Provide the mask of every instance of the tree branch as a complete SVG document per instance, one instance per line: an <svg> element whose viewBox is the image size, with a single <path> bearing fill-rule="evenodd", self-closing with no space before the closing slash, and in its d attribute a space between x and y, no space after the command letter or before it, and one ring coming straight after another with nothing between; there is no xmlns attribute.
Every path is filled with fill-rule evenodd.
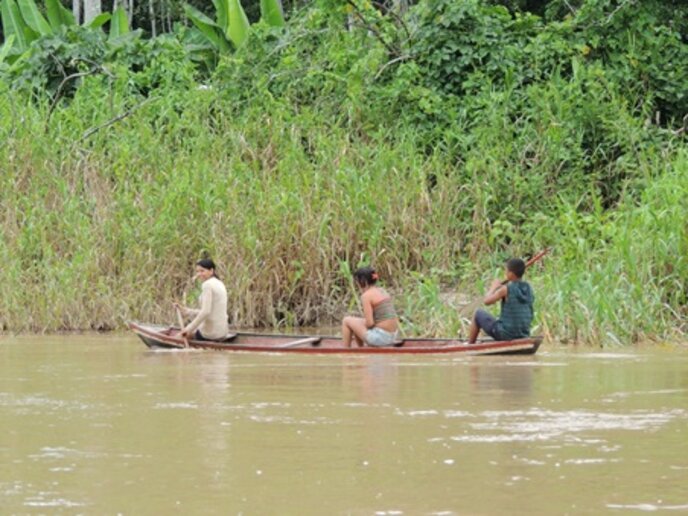
<svg viewBox="0 0 688 516"><path fill-rule="evenodd" d="M48 114L46 119L44 131L47 133L49 123L51 116L59 101L62 97L63 89L68 81L95 74L96 72L101 72L111 78L115 78L109 70L98 63L88 59L82 58L75 59L71 61L71 64L81 61L90 64L92 68L85 72L77 72L67 76L61 62L51 53L51 55L60 68L61 71L64 77L59 85L51 103Z"/></svg>
<svg viewBox="0 0 688 516"><path fill-rule="evenodd" d="M394 9L387 9L385 4L381 2L377 1L372 1L373 5L385 9L385 14L390 15L400 24L406 34L407 39L411 40L411 35L407 25L403 19L402 16L395 12Z"/></svg>
<svg viewBox="0 0 688 516"><path fill-rule="evenodd" d="M671 132L676 136L681 135L681 134L686 132L688 129L688 114L687 114L683 117L682 121L683 123L681 128Z"/></svg>
<svg viewBox="0 0 688 516"><path fill-rule="evenodd" d="M347 0L347 4L351 6L354 10L355 14L367 29L378 39L391 55L397 56L399 55L399 51L393 47L385 40L377 29L372 24L368 22L359 8L353 0Z"/></svg>
<svg viewBox="0 0 688 516"><path fill-rule="evenodd" d="M74 143L75 146L80 143L102 129L106 128L126 118L142 107L146 104L159 98L155 97L149 97L133 107L127 111L117 116L98 126L93 127L89 129L83 134L81 138Z"/></svg>
<svg viewBox="0 0 688 516"><path fill-rule="evenodd" d="M59 101L62 97L62 91L64 87L68 81L91 75L96 73L99 71L97 68L93 68L85 72L81 72L75 73L65 77L61 82L58 87L55 95L52 100L46 120L45 125L44 132L47 133L49 127L49 123L51 116Z"/></svg>
<svg viewBox="0 0 688 516"><path fill-rule="evenodd" d="M404 61L412 58L412 56L410 55L402 55L391 60L384 64L378 71L374 77L374 80L377 80L388 67L398 62Z"/></svg>

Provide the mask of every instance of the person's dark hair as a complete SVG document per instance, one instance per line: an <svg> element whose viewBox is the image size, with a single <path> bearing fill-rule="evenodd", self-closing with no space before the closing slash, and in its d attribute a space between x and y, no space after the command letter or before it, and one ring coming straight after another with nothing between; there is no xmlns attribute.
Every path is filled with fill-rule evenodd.
<svg viewBox="0 0 688 516"><path fill-rule="evenodd" d="M511 272L519 278L523 277L526 269L526 266L524 261L518 258L512 258L506 261L506 266L507 270Z"/></svg>
<svg viewBox="0 0 688 516"><path fill-rule="evenodd" d="M216 266L212 259L205 258L200 260L196 262L196 265L208 270L213 270L213 276L219 279L219 277L216 272Z"/></svg>
<svg viewBox="0 0 688 516"><path fill-rule="evenodd" d="M354 278L358 285L362 287L370 286L375 284L379 278L374 268L368 266L357 269L354 273Z"/></svg>

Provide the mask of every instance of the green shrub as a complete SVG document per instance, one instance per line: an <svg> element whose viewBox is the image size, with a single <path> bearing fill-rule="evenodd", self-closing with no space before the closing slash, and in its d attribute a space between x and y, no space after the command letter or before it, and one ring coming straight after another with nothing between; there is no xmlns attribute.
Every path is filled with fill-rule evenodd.
<svg viewBox="0 0 688 516"><path fill-rule="evenodd" d="M161 87L187 87L193 79L194 69L182 45L174 37L164 36L150 40L142 40L137 32L131 33L110 40L101 30L73 25L63 27L53 35L44 36L33 42L27 54L8 70L7 79L13 88L39 96L47 94L54 97L59 93L59 98L72 98L85 76L97 75L114 81L114 69L129 70L131 94L148 96L151 90Z"/></svg>

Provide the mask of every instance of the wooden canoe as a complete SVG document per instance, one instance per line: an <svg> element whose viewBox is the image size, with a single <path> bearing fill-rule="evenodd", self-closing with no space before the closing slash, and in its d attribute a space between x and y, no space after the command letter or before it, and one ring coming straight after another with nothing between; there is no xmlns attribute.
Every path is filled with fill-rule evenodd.
<svg viewBox="0 0 688 516"><path fill-rule="evenodd" d="M471 345L464 345L461 340L444 338L406 338L389 347L345 347L339 337L250 333L239 332L229 335L224 342L188 340L189 348L231 351L259 352L339 354L371 354L392 353L397 354L420 353L454 353L470 355L519 355L536 353L542 341L542 337L533 337L509 341L481 340ZM149 324L130 322L129 326L143 341L150 349L182 349L186 347L178 328Z"/></svg>

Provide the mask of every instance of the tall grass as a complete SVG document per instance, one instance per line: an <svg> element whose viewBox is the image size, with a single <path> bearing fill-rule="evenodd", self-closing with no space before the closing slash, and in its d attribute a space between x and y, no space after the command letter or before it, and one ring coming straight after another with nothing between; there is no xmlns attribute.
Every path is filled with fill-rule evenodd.
<svg viewBox="0 0 688 516"><path fill-rule="evenodd" d="M616 212L608 216L580 215L572 205L562 206L556 228L561 233L558 255L552 262L542 284L545 310L542 318L547 332L562 339L620 345L629 342L651 339L682 339L687 332L688 300L686 285L688 278L688 202L688 154L684 147L671 159L653 164L665 172L644 190L638 199L627 197Z"/></svg>
<svg viewBox="0 0 688 516"><path fill-rule="evenodd" d="M553 338L609 344L652 338L677 338L686 334L686 290L688 237L686 233L688 156L668 138L658 138L614 90L599 86L595 107L575 101L594 79L585 77L533 87L520 105L530 115L513 124L510 94L496 94L489 108L469 126L459 120L446 137L446 146L428 150L426 139L411 126L403 125L368 132L304 108L297 111L286 103L257 104L237 110L217 90L165 90L145 103L98 78L88 78L69 105L56 108L46 123L50 106L0 88L0 204L2 208L0 223L0 327L13 332L121 328L127 319L171 321L171 300L184 298L192 304L198 288L188 281L194 261L207 254L217 262L230 294L230 319L236 326L284 326L330 324L357 307L350 272L356 266L372 262L397 296L407 334L456 334L464 331L469 313L459 309L497 273L503 258L535 252L547 244L556 249L543 267L529 274L538 298L538 330ZM586 152L579 139L599 135L618 141L622 158L614 162ZM91 130L128 111L132 114L85 137ZM599 136L599 149L609 148Z"/></svg>
<svg viewBox="0 0 688 516"><path fill-rule="evenodd" d="M5 167L1 179L3 214L1 310L3 327L16 331L119 327L129 318L162 320L169 316L169 303L193 291L187 280L195 260L206 253L220 264L230 292L231 321L243 325L318 324L338 316L352 297L349 269L372 260L393 283L406 270L422 267L427 258L426 236L432 228L445 226L450 213L431 201L426 188L426 176L431 166L413 147L352 140L344 129L322 125L306 134L284 113L251 113L239 125L221 111L208 120L207 93L196 92L182 113L170 113L175 119L157 127L161 107L150 104L123 122L79 144L72 143L90 126L96 126L111 115L97 110L89 95L78 96L69 108L54 113L48 133L43 128L47 108L18 104L3 95L2 108L3 130L11 134L0 152ZM431 251L449 267L454 246L445 252ZM11 124L13 109L23 114L21 124ZM114 99L114 111L126 109L126 101Z"/></svg>

